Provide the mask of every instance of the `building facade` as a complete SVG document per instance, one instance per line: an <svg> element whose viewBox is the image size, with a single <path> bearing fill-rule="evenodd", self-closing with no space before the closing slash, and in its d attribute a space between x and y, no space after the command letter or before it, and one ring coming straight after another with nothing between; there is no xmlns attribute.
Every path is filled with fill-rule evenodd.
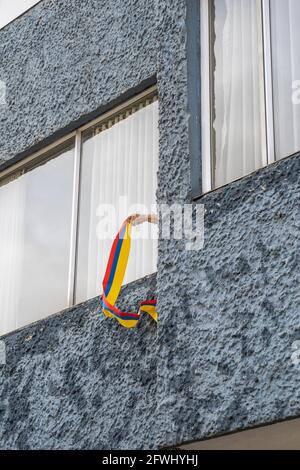
<svg viewBox="0 0 300 470"><path fill-rule="evenodd" d="M0 110L0 171L1 309L2 345L6 356L0 368L0 447L6 449L129 449L171 447L297 418L300 413L300 372L297 353L300 338L299 313L299 143L300 119L297 96L300 77L300 57L296 46L299 9L295 0L282 12L278 0L212 0L134 0L110 2L102 0L43 0L0 30L0 79L3 89ZM101 290L92 265L96 257L89 234L96 230L87 217L93 200L91 187L110 194L114 172L95 179L95 175L119 165L118 156L101 137L128 125L132 117L130 140L121 140L121 157L129 146L122 172L128 187L144 188L148 175L153 175L148 190L135 196L138 203L151 203L154 193L157 205L204 207L204 243L201 249L186 250L186 240L159 237L157 245L144 247L154 264L144 260L141 269L142 250L134 255L137 261L122 292L120 306L134 312L141 298L158 299L159 324L143 316L138 327L129 331L101 314ZM60 227L50 245L27 245L20 264L18 251L25 238L26 224L40 231ZM108 157L99 169L94 163L100 153ZM51 187L47 201L43 200L47 181Z"/></svg>

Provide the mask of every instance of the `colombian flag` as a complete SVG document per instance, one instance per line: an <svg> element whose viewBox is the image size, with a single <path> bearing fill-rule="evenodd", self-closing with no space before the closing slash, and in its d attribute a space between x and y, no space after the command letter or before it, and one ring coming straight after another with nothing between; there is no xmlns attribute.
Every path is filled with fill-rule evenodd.
<svg viewBox="0 0 300 470"><path fill-rule="evenodd" d="M103 281L102 308L103 312L106 317L115 317L121 325L127 328L132 328L136 326L141 316L142 312L146 312L157 322L156 300L141 301L138 313L121 312L115 305L117 301L122 285L126 270L131 244L131 222L125 221L122 226L113 243L111 250L105 275Z"/></svg>

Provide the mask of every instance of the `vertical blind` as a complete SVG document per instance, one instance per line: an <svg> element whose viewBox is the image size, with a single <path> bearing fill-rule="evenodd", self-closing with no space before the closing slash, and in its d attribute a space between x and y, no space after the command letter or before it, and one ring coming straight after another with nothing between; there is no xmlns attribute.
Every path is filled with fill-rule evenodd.
<svg viewBox="0 0 300 470"><path fill-rule="evenodd" d="M300 151L300 54L298 45L300 38L300 0L202 0L207 2L209 13L207 18L210 48L209 62L210 78L209 88L211 100L209 138L205 137L212 149L212 182L208 186L219 187L246 175L267 164Z"/></svg>
<svg viewBox="0 0 300 470"><path fill-rule="evenodd" d="M300 74L300 53L299 49L300 39L300 0L271 0L271 7L272 56L274 88L274 107L275 137L276 155L277 159L285 157L294 153L300 150L300 102L293 102L294 84L299 88Z"/></svg>
<svg viewBox="0 0 300 470"><path fill-rule="evenodd" d="M158 103L156 97L146 100L114 117L96 128L83 139L81 173L77 261L76 284L76 303L92 297L99 293L112 241L124 219L129 215L136 212L145 213L155 212L155 199L157 184L158 146ZM128 283L156 271L157 255L157 227L145 224L133 229L132 248L124 283Z"/></svg>
<svg viewBox="0 0 300 470"><path fill-rule="evenodd" d="M213 125L215 146L214 150L215 158L215 186L221 186L255 170L266 164L266 152L263 145L263 136L265 132L264 114L263 55L260 7L260 0L214 0L214 29L215 33L214 54L214 91L213 95L214 115L214 121Z"/></svg>

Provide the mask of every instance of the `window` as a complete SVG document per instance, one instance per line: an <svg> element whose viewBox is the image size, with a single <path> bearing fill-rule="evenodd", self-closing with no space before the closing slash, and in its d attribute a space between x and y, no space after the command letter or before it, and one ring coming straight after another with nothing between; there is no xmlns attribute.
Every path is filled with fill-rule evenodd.
<svg viewBox="0 0 300 470"><path fill-rule="evenodd" d="M0 0L0 29L25 12L41 0Z"/></svg>
<svg viewBox="0 0 300 470"><path fill-rule="evenodd" d="M0 335L45 317L51 314L100 294L102 280L112 241L121 223L131 212L155 210L156 177L158 160L158 105L155 86L66 137L49 148L0 173ZM153 226L134 229L129 267L125 284L156 271L157 253L157 240L142 230L156 231ZM104 237L98 234L109 224L110 226ZM110 210L105 214L107 206Z"/></svg>
<svg viewBox="0 0 300 470"><path fill-rule="evenodd" d="M71 230L72 190L72 179L74 160L74 147L70 147L44 164L33 169L23 170L21 175L14 180L0 187L0 334L10 331L67 307L68 270L69 266L69 246Z"/></svg>
<svg viewBox="0 0 300 470"><path fill-rule="evenodd" d="M299 94L297 100L297 92L300 86L300 54L299 50L300 36L299 22L300 20L300 2L297 0L271 0L271 29L272 51L272 62L274 109L275 149L275 154L280 158L297 152L300 148L300 117Z"/></svg>
<svg viewBox="0 0 300 470"><path fill-rule="evenodd" d="M202 144L203 188L205 192L240 178L270 163L300 151L300 113L299 102L295 97L299 87L300 73L300 55L296 45L300 36L298 25L300 18L300 1L294 0L201 0L201 64L202 108Z"/></svg>
<svg viewBox="0 0 300 470"><path fill-rule="evenodd" d="M112 241L122 223L129 214L137 212L150 214L155 203L158 146L158 104L155 96L138 103L83 133L79 214L76 287L75 292L76 303L95 296L99 291L99 281L103 278ZM134 228L130 256L124 282L128 283L156 271L157 241L146 233L155 231L155 227L145 224L140 228ZM101 236L98 231L103 227L106 232ZM137 232L138 238L134 239Z"/></svg>

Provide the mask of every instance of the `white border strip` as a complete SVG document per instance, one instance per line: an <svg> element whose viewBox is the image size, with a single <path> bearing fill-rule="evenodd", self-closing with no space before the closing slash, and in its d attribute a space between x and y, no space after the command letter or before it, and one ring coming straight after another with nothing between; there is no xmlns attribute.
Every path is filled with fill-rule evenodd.
<svg viewBox="0 0 300 470"><path fill-rule="evenodd" d="M69 308L75 304L75 276L76 266L77 244L78 225L79 211L79 198L80 182L81 160L81 138L82 134L78 130L76 134L75 145L74 165L73 182L72 209L71 222L70 252L69 259L68 289L67 298Z"/></svg>
<svg viewBox="0 0 300 470"><path fill-rule="evenodd" d="M272 62L271 28L270 9L270 0L262 0L262 20L263 32L264 54L264 69L265 91L266 122L267 146L267 156L268 164L275 163L275 148L274 125L273 93L273 85Z"/></svg>
<svg viewBox="0 0 300 470"><path fill-rule="evenodd" d="M212 190L212 171L211 138L211 104L210 81L210 33L209 10L209 0L201 0L200 19L201 45L201 107L201 139L202 161L202 193L206 193Z"/></svg>

